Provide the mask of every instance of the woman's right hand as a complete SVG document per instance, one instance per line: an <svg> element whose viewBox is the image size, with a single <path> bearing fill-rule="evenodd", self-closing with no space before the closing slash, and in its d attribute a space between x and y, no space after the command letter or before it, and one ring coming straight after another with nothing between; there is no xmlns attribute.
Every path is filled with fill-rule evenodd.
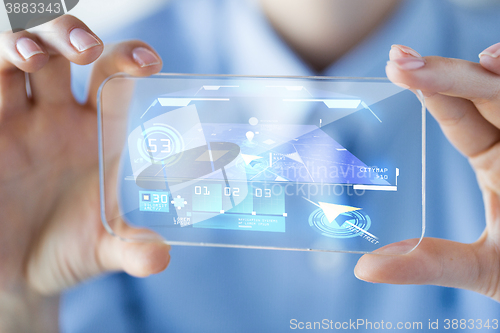
<svg viewBox="0 0 500 333"><path fill-rule="evenodd" d="M71 16L63 16L44 25L37 33L23 32L0 34L0 283L0 332L53 331L57 329L57 317L48 320L48 315L57 316L58 293L83 280L107 271L123 271L136 276L147 276L164 270L169 262L169 248L158 235L144 229L125 228L123 235L152 240L148 242L124 242L106 232L101 222L100 213L96 97L98 88L105 78L117 72L124 72L136 76L147 76L158 72L162 66L161 59L151 47L139 41L129 41L108 47L79 20ZM70 62L85 66L95 61L88 99L83 105L76 102L71 92ZM31 93L27 94L25 76L28 72Z"/></svg>

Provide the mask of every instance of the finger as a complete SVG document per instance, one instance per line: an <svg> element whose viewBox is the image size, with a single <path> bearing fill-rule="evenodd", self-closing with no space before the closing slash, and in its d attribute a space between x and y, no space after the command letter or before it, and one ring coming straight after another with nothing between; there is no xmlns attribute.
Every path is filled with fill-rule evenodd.
<svg viewBox="0 0 500 333"><path fill-rule="evenodd" d="M29 81L33 102L40 104L48 104L61 106L61 105L73 102L74 100L71 89L71 71L70 63L67 59L60 55L51 55L49 60L45 66L40 70L34 73L29 74ZM59 111L63 108L57 107L51 109L54 111Z"/></svg>
<svg viewBox="0 0 500 333"><path fill-rule="evenodd" d="M10 33L0 34L0 108L1 112L0 117L5 118L27 109L28 103L28 97L26 91L26 84L24 72L33 72L43 67L48 60L48 53L36 36L26 31L14 34Z"/></svg>
<svg viewBox="0 0 500 333"><path fill-rule="evenodd" d="M390 60L386 68L386 72L390 80L412 88L422 90L428 96L438 93L449 96L464 98L472 101L484 117L496 127L500 127L500 115L497 111L500 106L500 77L497 75L485 69L479 64L457 59L453 59L438 57L429 57L423 58L409 57Z"/></svg>
<svg viewBox="0 0 500 333"><path fill-rule="evenodd" d="M98 225L102 235L95 239L97 243L94 248L92 235L85 235L85 231L69 230L73 228L65 222L72 219L75 210L68 211L64 212L64 225L51 224L35 246L26 265L26 278L31 287L35 290L46 295L55 294L83 280L108 271L125 271L130 274L139 277L143 277L160 272L166 268L170 260L169 252L170 248L159 236L147 230L133 229L127 226L123 228L123 236L128 238L143 239L135 242L125 241L102 230L102 226ZM79 235L80 240L75 241L74 235ZM82 247L81 239L85 247Z"/></svg>
<svg viewBox="0 0 500 333"><path fill-rule="evenodd" d="M444 132L453 144L463 153L468 156L473 156L489 148L500 139L500 133L498 129L486 119L483 116L472 102L464 98L445 95L427 90L426 106L440 124ZM405 72L410 75L427 65L417 52L407 47L399 45L394 45L390 52L390 59L395 65L388 64L387 69L388 78L389 76L393 81L398 79L393 77ZM422 89L422 86L416 87L414 82L406 82L403 86L410 87L407 83L409 83L413 89ZM401 69L397 62L403 60Z"/></svg>
<svg viewBox="0 0 500 333"><path fill-rule="evenodd" d="M26 87L25 74L19 71L11 71L11 72L0 74L0 121L27 110L29 105Z"/></svg>
<svg viewBox="0 0 500 333"><path fill-rule="evenodd" d="M162 66L162 62L160 57L153 48L140 41L129 41L118 44L107 46L102 57L95 63L91 77L88 101L88 105L94 109L97 107L97 91L104 80L115 73L123 72L135 76L148 76L156 73L160 71Z"/></svg>
<svg viewBox="0 0 500 333"><path fill-rule="evenodd" d="M494 45L489 47L479 54L480 62L481 66L486 69L500 76L500 43Z"/></svg>
<svg viewBox="0 0 500 333"><path fill-rule="evenodd" d="M35 101L43 103L52 103L73 102L73 97L71 91L70 68L70 62L82 65L88 64L96 60L101 54L103 50L103 45L99 38L82 22L73 16L65 15L43 26L37 32L38 37L50 53L50 58L47 64L41 69L30 75L32 93Z"/></svg>
<svg viewBox="0 0 500 333"><path fill-rule="evenodd" d="M36 29L36 34L41 41L43 41L44 45L51 55L62 55L70 61L79 65L86 65L96 60L101 54L103 50L103 43L82 21L70 15L64 15L43 25Z"/></svg>
<svg viewBox="0 0 500 333"><path fill-rule="evenodd" d="M169 252L170 248L160 236L151 231L144 229L133 229L127 226L127 230L123 232L122 236L126 239L132 239L135 241L127 241L109 234L105 234L98 250L97 256L102 269L105 271L117 271L122 270L133 276L144 277L161 272L167 267L170 261L170 257Z"/></svg>
<svg viewBox="0 0 500 333"><path fill-rule="evenodd" d="M478 64L463 60L433 56L424 58L412 57L393 58L389 62L386 71L390 79L395 82L403 83L415 89L419 89L429 93L439 93L451 96L469 99L470 100L493 100L499 90L496 86L500 82L500 78L496 75L486 70Z"/></svg>
<svg viewBox="0 0 500 333"><path fill-rule="evenodd" d="M392 44L389 54L390 59L393 60L399 58L421 58L422 56L416 51L409 47L403 45L395 44L393 46Z"/></svg>
<svg viewBox="0 0 500 333"><path fill-rule="evenodd" d="M496 289L491 287L490 279L498 275L498 263L492 265L494 258L490 255L485 255L482 241L472 244L464 244L436 238L424 238L419 246L410 253L403 255L394 255L394 253L403 253L411 250L418 243L418 239L408 240L386 246L376 251L377 254L368 254L360 258L354 270L356 276L360 279L370 282L396 284L427 284L466 289L482 293L491 297L498 297Z"/></svg>
<svg viewBox="0 0 500 333"><path fill-rule="evenodd" d="M15 33L4 33L0 34L0 74L8 72L20 70L24 72L33 72L43 67L48 60L48 52L37 36L26 31Z"/></svg>
<svg viewBox="0 0 500 333"><path fill-rule="evenodd" d="M470 101L465 99L437 94L425 99L427 108L434 117L439 123L445 135L456 148L468 157L473 157L487 150L500 140L500 130L484 118L479 112L474 104Z"/></svg>

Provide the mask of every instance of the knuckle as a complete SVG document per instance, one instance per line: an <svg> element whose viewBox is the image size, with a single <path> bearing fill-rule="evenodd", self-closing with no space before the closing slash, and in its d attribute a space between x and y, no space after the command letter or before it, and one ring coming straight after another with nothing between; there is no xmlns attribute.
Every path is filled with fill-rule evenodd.
<svg viewBox="0 0 500 333"><path fill-rule="evenodd" d="M488 242L485 247L482 248L480 252L477 249L474 253L479 264L478 273L476 277L476 284L479 288L479 292L500 302L500 264L499 260L500 256L500 250L497 244L493 242Z"/></svg>
<svg viewBox="0 0 500 333"><path fill-rule="evenodd" d="M443 56L440 60L445 71L449 73L459 73L460 71L460 66L456 59L447 58ZM453 75L450 80L447 80L447 84L444 87L442 92L447 93L456 90L456 85L461 80L457 80L457 78Z"/></svg>

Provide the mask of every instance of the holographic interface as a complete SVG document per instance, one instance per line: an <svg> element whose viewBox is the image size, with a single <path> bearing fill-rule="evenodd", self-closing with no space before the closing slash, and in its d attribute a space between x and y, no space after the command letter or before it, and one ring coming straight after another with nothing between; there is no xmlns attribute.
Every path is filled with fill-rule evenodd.
<svg viewBox="0 0 500 333"><path fill-rule="evenodd" d="M161 234L169 243L176 244L362 252L370 252L386 244L409 238L423 237L423 165L425 109L414 94L382 79L282 78L176 75L159 75L148 78L113 77L101 89L100 106L101 177L103 220L109 231L119 235L123 224L151 229Z"/></svg>

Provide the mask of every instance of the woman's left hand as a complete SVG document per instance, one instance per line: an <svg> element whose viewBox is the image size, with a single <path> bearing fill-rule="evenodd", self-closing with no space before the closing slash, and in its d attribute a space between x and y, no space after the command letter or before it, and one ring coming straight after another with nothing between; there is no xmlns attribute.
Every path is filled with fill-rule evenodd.
<svg viewBox="0 0 500 333"><path fill-rule="evenodd" d="M483 196L486 213L486 225L483 233L476 242L469 244L434 238L424 238L419 246L413 251L405 255L390 255L408 251L418 243L418 239L408 240L388 245L376 251L387 255L365 254L359 261L355 269L356 276L363 280L379 283L404 284L428 284L467 289L475 291L500 301L500 43L488 48L480 54L480 63L440 57L421 57L415 50L399 45L394 45L390 52L390 60L387 65L386 72L389 79L396 84L414 90L420 89L423 93L428 110L439 123L444 133L453 145L468 158L475 171Z"/></svg>

